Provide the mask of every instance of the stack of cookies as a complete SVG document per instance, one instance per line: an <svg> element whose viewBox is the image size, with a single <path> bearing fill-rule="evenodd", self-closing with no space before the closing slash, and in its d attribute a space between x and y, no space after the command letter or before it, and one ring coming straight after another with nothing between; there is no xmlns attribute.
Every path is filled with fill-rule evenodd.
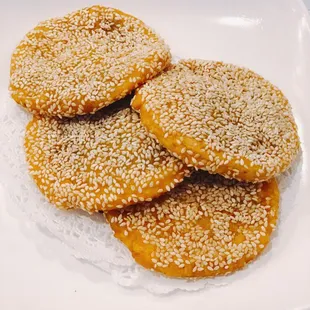
<svg viewBox="0 0 310 310"><path fill-rule="evenodd" d="M30 173L38 187L50 202L63 209L81 209L90 213L103 212L115 234L129 249L137 262L146 268L174 277L206 277L226 274L241 268L254 259L265 249L276 226L279 206L279 193L275 177L290 167L299 150L300 144L295 123L289 102L278 88L251 70L218 61L196 60L183 60L171 65L171 53L163 40L140 20L118 10L101 6L92 6L64 16L43 22L27 34L12 55L10 88L13 99L34 115L26 129L25 150Z"/></svg>

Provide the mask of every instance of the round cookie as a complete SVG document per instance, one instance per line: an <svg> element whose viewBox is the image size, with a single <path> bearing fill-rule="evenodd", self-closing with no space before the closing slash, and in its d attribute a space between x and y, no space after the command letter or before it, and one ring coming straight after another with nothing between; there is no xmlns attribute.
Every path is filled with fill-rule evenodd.
<svg viewBox="0 0 310 310"><path fill-rule="evenodd" d="M34 116L27 127L25 138L25 149L30 173L41 191L48 199L58 207L66 209L75 208L80 208L91 213L98 211L124 207L142 201L148 201L164 192L169 191L189 173L188 169L182 162L171 155L153 139L148 136L145 129L140 122L138 114L129 108L122 109L118 111L109 107L94 114L71 119L58 119Z"/></svg>
<svg viewBox="0 0 310 310"><path fill-rule="evenodd" d="M188 165L242 181L254 182L267 180L279 174L288 168L298 152L300 145L296 126L289 103L281 91L259 75L248 69L221 62L198 60L183 60L137 90L132 102L132 107L140 112L141 120L149 132L164 146Z"/></svg>
<svg viewBox="0 0 310 310"><path fill-rule="evenodd" d="M241 183L223 178L218 175L210 175L206 172L198 172L170 192L150 202L136 205L122 210L107 211L106 216L117 238L121 240L130 250L134 259L145 268L154 270L172 277L209 277L227 274L240 269L253 260L264 250L269 242L271 233L276 228L279 200L278 186L275 179L261 183Z"/></svg>
<svg viewBox="0 0 310 310"><path fill-rule="evenodd" d="M13 99L32 113L51 116L63 116L70 117L94 112L127 95L134 89L159 73L170 63L171 57L170 51L161 38L140 20L116 9L96 5L67 15L61 18L54 18L41 23L26 35L14 52L11 60L10 89Z"/></svg>

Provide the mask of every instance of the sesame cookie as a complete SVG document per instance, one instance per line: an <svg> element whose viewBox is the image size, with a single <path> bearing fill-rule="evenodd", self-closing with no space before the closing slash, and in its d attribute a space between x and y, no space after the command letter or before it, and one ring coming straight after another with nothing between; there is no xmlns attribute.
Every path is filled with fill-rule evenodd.
<svg viewBox="0 0 310 310"><path fill-rule="evenodd" d="M256 258L266 247L269 242L271 233L276 228L279 200L278 188L275 179L261 183L239 183L235 181L226 179L218 175L211 175L206 172L197 172L170 192L148 203L138 204L122 210L107 211L106 216L116 236L128 247L136 261L147 269L151 269L172 277L207 277L227 274L242 268L248 263Z"/></svg>
<svg viewBox="0 0 310 310"><path fill-rule="evenodd" d="M115 110L117 103L112 106L104 109L93 115L82 116L75 118L66 118L58 119L39 116L34 116L27 127L25 138L25 149L30 173L41 191L48 199L58 207L66 209L75 208L80 208L91 213L98 211L124 207L142 201L148 201L164 192L169 191L189 173L188 169L182 162L171 155L153 139L148 136L146 130L141 124L138 114L129 108Z"/></svg>
<svg viewBox="0 0 310 310"><path fill-rule="evenodd" d="M134 89L159 73L170 63L171 57L170 51L161 38L141 21L134 17L115 9L96 5L67 15L61 18L54 18L41 23L26 35L13 53L11 61L10 88L13 99L32 113L51 116L61 116L70 117L94 112L124 97Z"/></svg>
<svg viewBox="0 0 310 310"><path fill-rule="evenodd" d="M153 80L149 81L138 90L132 101L132 107L140 113L142 123L147 129L160 143L188 165L242 181L249 181L254 182L267 180L279 174L289 167L299 150L299 140L295 123L289 102L278 88L251 70L233 65L220 62L197 60L183 60Z"/></svg>

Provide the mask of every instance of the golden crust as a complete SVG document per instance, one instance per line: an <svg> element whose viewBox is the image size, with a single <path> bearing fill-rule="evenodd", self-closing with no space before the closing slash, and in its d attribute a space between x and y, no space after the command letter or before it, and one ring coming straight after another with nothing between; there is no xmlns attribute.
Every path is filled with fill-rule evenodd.
<svg viewBox="0 0 310 310"><path fill-rule="evenodd" d="M27 126L25 140L25 149L30 172L42 193L53 203L58 207L66 209L75 208L80 208L89 212L119 208L141 201L150 200L171 189L185 177L189 172L185 165L179 160L173 157L154 140L148 136L139 119L138 114L127 108L115 111L114 107L119 105L114 104L112 108L106 108L94 115L62 120L35 116Z"/></svg>
<svg viewBox="0 0 310 310"><path fill-rule="evenodd" d="M300 145L296 126L289 103L280 90L252 71L220 62L189 60L182 61L151 81L142 86L136 93L132 101L132 107L140 113L142 123L155 138L175 156L181 159L188 165L242 181L256 182L268 180L287 169L298 152Z"/></svg>
<svg viewBox="0 0 310 310"><path fill-rule="evenodd" d="M148 203L138 204L122 210L115 210L106 212L106 217L116 235L130 250L134 259L145 268L154 270L172 277L209 277L227 274L240 269L253 260L264 250L269 242L271 233L276 226L279 202L279 194L276 180L272 179L268 182L252 184L230 181L216 175L213 176L200 172L185 181L170 192Z"/></svg>
<svg viewBox="0 0 310 310"><path fill-rule="evenodd" d="M70 117L94 112L124 97L134 89L159 73L170 63L171 55L163 40L141 21L134 17L118 10L97 5L71 13L61 18L50 19L41 23L26 35L12 55L10 88L13 99L32 113L51 116L63 116Z"/></svg>

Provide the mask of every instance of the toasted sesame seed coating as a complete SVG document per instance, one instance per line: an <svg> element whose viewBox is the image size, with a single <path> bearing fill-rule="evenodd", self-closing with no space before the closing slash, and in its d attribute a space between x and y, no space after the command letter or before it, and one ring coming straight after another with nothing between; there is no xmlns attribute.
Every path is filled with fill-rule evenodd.
<svg viewBox="0 0 310 310"><path fill-rule="evenodd" d="M256 182L267 180L279 174L289 167L298 152L300 145L296 126L288 100L279 89L257 74L248 69L221 62L198 60L183 60L153 80L149 81L138 90L132 101L132 106L135 110L140 111L141 121L152 135L175 156L181 159L188 165L242 181Z"/></svg>
<svg viewBox="0 0 310 310"><path fill-rule="evenodd" d="M51 116L61 116L70 117L94 112L124 97L134 89L159 73L170 63L171 57L170 51L161 38L140 20L116 9L96 5L69 14L61 18L55 18L42 22L25 36L12 55L11 64L11 72L10 89L13 99L32 113Z"/></svg>
<svg viewBox="0 0 310 310"><path fill-rule="evenodd" d="M120 110L118 104L104 109L93 115L82 116L75 118L66 118L58 119L39 116L34 116L27 127L25 138L25 150L30 172L42 193L53 203L58 207L63 209L80 208L91 213L98 211L119 208L143 201L148 201L171 189L185 177L189 172L188 168L179 160L172 156L153 139L148 136L146 131L141 124L138 114L128 107Z"/></svg>
<svg viewBox="0 0 310 310"><path fill-rule="evenodd" d="M116 236L128 247L136 261L147 269L151 269L172 277L207 277L227 274L240 269L258 256L269 243L270 235L276 226L279 201L278 187L275 179L261 183L239 183L235 181L226 179L218 175L211 175L206 172L197 172L176 188L151 202L138 204L122 210L115 210L106 212L106 216Z"/></svg>

